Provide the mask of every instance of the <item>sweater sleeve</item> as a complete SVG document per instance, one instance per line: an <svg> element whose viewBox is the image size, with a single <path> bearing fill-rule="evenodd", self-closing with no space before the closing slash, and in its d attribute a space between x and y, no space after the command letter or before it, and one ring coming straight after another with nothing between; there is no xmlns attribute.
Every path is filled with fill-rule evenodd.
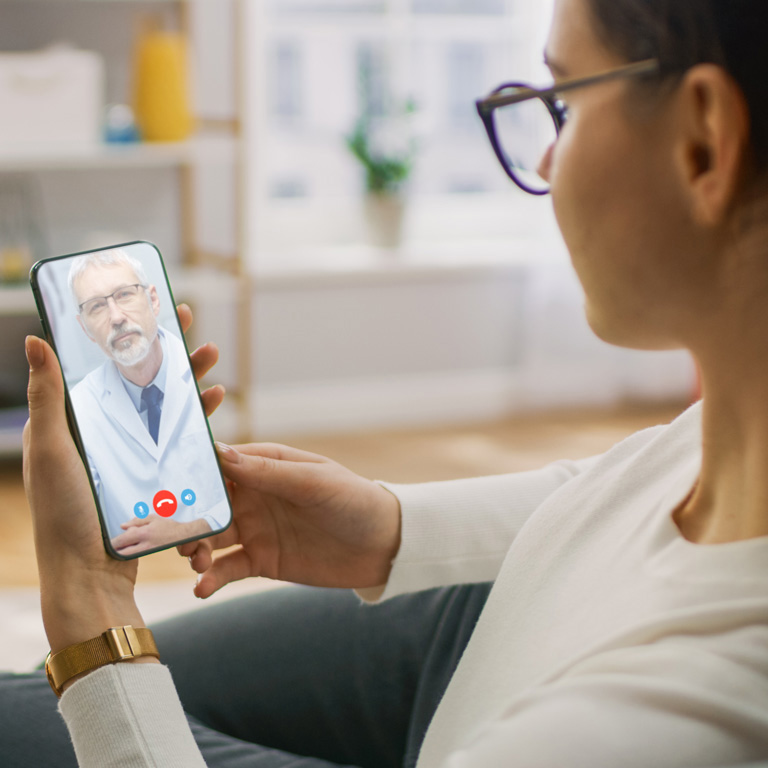
<svg viewBox="0 0 768 768"><path fill-rule="evenodd" d="M74 683L62 696L59 707L70 733L80 768L205 768L205 763L192 735L168 668L157 664L114 664L98 669Z"/></svg>
<svg viewBox="0 0 768 768"><path fill-rule="evenodd" d="M380 483L400 500L402 516L401 544L386 586L357 590L358 595L368 603L388 599L400 594L454 584L475 583L494 580L517 532L539 506L565 484L597 463L601 457L597 456L579 461L558 461L539 470L512 474L442 482L406 485Z"/></svg>

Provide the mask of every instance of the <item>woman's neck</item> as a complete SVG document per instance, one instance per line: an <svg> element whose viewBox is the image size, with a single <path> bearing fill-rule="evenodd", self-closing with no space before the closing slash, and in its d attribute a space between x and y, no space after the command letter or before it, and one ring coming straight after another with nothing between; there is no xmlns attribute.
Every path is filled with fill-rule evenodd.
<svg viewBox="0 0 768 768"><path fill-rule="evenodd" d="M675 521L685 538L695 543L712 544L749 539L768 535L768 353L756 354L753 359L727 360L724 355L713 369L702 363L703 413L703 454L701 475L690 497L674 514Z"/></svg>

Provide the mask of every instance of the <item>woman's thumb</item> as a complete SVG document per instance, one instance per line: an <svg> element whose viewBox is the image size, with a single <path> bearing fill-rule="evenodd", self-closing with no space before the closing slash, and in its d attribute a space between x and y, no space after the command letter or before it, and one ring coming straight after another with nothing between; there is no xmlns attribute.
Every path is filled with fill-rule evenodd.
<svg viewBox="0 0 768 768"><path fill-rule="evenodd" d="M30 424L34 430L46 430L58 424L58 420L65 418L61 372L52 349L46 342L36 336L27 336L25 343L25 351L30 368L28 390Z"/></svg>

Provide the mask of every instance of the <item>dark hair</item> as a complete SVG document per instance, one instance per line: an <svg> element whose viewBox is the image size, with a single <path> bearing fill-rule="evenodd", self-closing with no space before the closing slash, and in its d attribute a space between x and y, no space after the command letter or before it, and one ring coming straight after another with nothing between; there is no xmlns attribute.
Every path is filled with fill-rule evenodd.
<svg viewBox="0 0 768 768"><path fill-rule="evenodd" d="M631 61L655 58L659 60L662 77L669 78L680 77L691 67L700 63L714 63L726 69L740 86L748 103L752 126L752 145L758 166L763 169L768 167L768 100L765 95L768 84L768 55L765 48L765 38L768 27L768 0L588 0L597 24L597 31L606 47Z"/></svg>

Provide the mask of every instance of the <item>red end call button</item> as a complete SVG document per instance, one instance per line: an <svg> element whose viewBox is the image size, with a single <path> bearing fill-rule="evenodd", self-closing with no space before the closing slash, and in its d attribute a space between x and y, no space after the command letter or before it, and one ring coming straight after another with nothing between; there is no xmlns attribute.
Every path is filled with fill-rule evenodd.
<svg viewBox="0 0 768 768"><path fill-rule="evenodd" d="M165 490L161 490L153 497L153 506L156 513L161 516L165 517L169 517L173 515L177 508L177 498L169 491Z"/></svg>

